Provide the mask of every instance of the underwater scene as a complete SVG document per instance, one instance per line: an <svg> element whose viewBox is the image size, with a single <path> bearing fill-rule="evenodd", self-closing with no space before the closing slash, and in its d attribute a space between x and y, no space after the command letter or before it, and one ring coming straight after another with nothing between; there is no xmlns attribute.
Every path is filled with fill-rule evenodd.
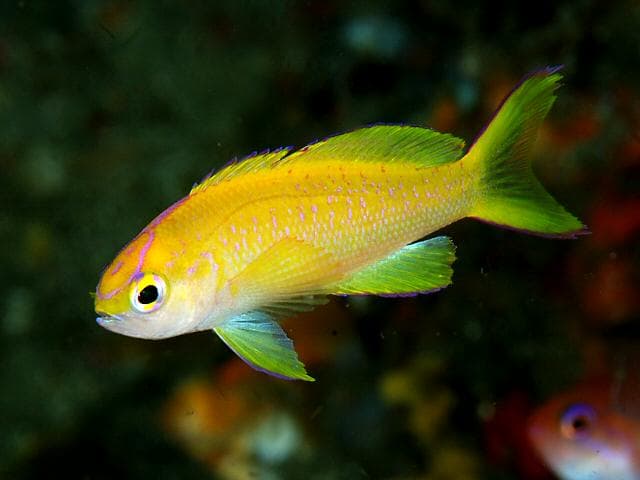
<svg viewBox="0 0 640 480"><path fill-rule="evenodd" d="M454 2L314 1L20 1L2 1L0 8L0 478L285 480L289 479L492 480L640 480L640 4L634 1Z"/></svg>

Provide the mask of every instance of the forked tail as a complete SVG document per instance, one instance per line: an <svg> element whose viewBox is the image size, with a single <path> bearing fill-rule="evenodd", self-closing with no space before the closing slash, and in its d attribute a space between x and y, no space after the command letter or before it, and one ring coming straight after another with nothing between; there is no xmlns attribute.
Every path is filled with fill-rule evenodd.
<svg viewBox="0 0 640 480"><path fill-rule="evenodd" d="M480 173L478 199L469 216L488 222L538 235L571 238L588 231L583 224L555 201L534 176L528 154L539 127L555 100L554 92L562 75L558 73L560 67L548 67L529 74L505 100L486 129L471 148L465 160L473 163Z"/></svg>

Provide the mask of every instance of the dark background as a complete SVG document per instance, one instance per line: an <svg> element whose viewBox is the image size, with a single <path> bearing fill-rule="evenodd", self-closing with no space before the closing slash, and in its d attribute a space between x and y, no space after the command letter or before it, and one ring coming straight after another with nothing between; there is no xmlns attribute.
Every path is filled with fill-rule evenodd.
<svg viewBox="0 0 640 480"><path fill-rule="evenodd" d="M234 1L221 2L27 1L0 2L0 475L4 478L307 478L482 479L549 478L522 438L528 410L594 370L611 368L604 361L622 338L634 345L638 323L638 251L640 163L640 9L635 1L448 2ZM157 342L125 338L97 327L90 296L106 263L155 215L186 193L192 184L233 157L272 147L304 144L327 135L376 122L398 122L429 126L472 141L501 99L522 75L536 68L564 63L564 83L533 153L536 173L559 201L588 224L594 234L570 242L525 236L466 220L444 230L459 246L453 286L434 295L410 299L340 300L285 324L317 383L288 383L249 371L214 335L203 333Z"/></svg>

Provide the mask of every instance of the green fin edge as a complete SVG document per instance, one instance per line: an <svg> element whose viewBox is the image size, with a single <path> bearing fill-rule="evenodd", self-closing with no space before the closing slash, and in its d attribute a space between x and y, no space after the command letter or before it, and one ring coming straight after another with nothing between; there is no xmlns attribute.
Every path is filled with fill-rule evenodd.
<svg viewBox="0 0 640 480"><path fill-rule="evenodd" d="M291 148L284 148L253 155L237 162L233 162L219 171L205 178L191 189L190 194L197 193L211 186L251 172L269 169L284 165L291 165L297 162L313 162L339 159L357 162L376 162L393 163L404 162L422 167L435 166L456 161L461 158L465 144L463 140L449 134L444 134L425 128L402 125L374 125L331 137L308 145L291 153Z"/></svg>
<svg viewBox="0 0 640 480"><path fill-rule="evenodd" d="M408 163L421 167L430 167L452 162L461 158L465 144L463 140L451 135L424 128L404 125L374 125L331 137L306 146L290 154L286 159L287 163L298 161L316 161L341 159L356 162Z"/></svg>
<svg viewBox="0 0 640 480"><path fill-rule="evenodd" d="M389 256L370 265L355 273L348 279L337 284L331 288L331 294L348 295L363 295L368 294L390 296L407 296L430 292L444 288L450 284L453 271L451 266L455 259L455 247L451 239L445 236L442 236L407 245Z"/></svg>

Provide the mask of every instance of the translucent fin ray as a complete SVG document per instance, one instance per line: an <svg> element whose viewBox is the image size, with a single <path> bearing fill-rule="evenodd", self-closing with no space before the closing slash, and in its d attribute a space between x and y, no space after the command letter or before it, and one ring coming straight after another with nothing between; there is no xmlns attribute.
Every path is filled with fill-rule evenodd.
<svg viewBox="0 0 640 480"><path fill-rule="evenodd" d="M294 296L290 298L277 299L266 304L260 309L278 319L286 318L301 313L310 311L314 309L318 306L326 304L328 301L327 295L304 295Z"/></svg>

